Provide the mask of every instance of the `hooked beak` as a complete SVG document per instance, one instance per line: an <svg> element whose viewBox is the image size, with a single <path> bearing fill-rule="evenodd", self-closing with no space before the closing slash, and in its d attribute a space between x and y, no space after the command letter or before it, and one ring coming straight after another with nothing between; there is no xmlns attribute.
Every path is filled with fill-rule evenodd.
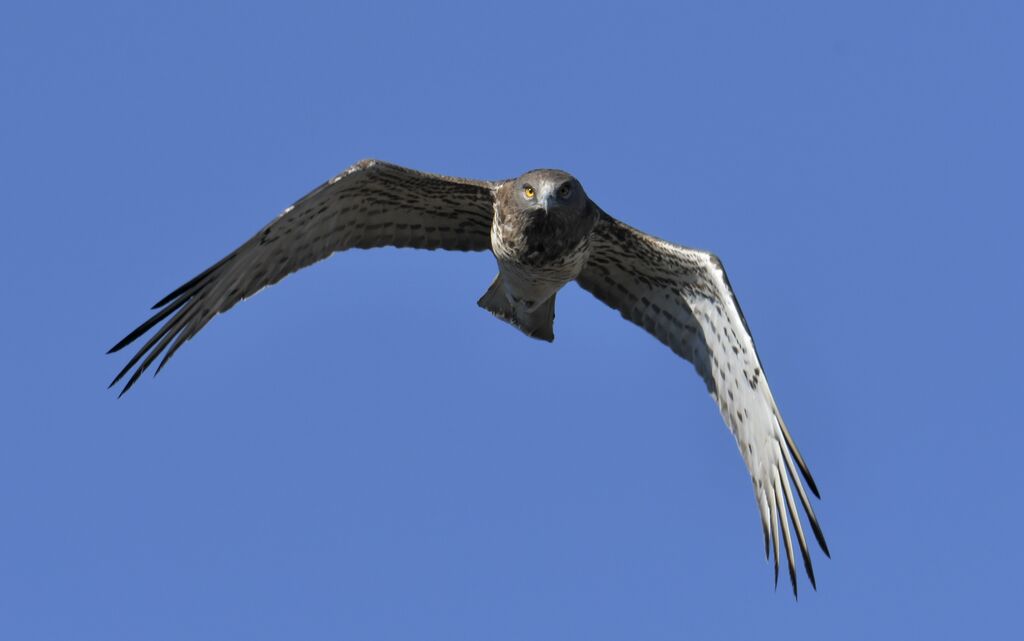
<svg viewBox="0 0 1024 641"><path fill-rule="evenodd" d="M559 205L556 200L556 196L553 189L549 186L542 187L539 200L542 208L545 214L549 213L551 209L556 209Z"/></svg>

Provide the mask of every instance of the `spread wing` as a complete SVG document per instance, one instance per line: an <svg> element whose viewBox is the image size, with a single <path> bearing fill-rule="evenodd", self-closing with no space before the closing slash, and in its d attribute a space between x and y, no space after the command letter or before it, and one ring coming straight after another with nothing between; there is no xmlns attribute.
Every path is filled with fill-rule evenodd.
<svg viewBox="0 0 1024 641"><path fill-rule="evenodd" d="M234 251L162 299L153 307L159 311L114 346L108 353L119 351L162 322L159 328L111 382L111 387L135 367L121 394L128 390L161 353L165 353L157 372L180 347L216 315L289 274L345 249L388 246L471 251L489 250L496 183L454 178L420 172L378 161L364 159L303 197Z"/></svg>
<svg viewBox="0 0 1024 641"><path fill-rule="evenodd" d="M590 259L576 280L585 289L660 340L680 356L692 362L705 381L737 443L752 478L764 532L766 557L772 542L775 555L775 578L777 583L780 548L780 528L785 546L794 595L797 589L790 521L795 531L807 573L813 586L815 581L807 545L793 493L794 486L816 539L824 552L830 554L797 470L817 497L818 490L776 406L748 328L720 261L713 254L672 244L642 233L604 214L594 230Z"/></svg>

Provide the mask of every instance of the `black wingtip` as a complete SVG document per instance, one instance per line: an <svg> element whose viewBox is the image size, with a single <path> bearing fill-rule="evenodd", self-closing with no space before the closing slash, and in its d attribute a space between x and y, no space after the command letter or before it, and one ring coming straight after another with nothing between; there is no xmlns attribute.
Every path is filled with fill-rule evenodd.
<svg viewBox="0 0 1024 641"><path fill-rule="evenodd" d="M822 530L818 522L816 517L810 509L807 509L808 520L815 538L821 550L825 553L826 557L831 558L830 552ZM806 508L808 504L805 503Z"/></svg>
<svg viewBox="0 0 1024 641"><path fill-rule="evenodd" d="M776 409L775 415L779 422L781 430L789 450L795 459L796 463L800 470L801 475L816 498L820 499L821 495L812 476L809 468L799 451L787 427Z"/></svg>
<svg viewBox="0 0 1024 641"><path fill-rule="evenodd" d="M119 351L136 340L147 332L155 325L168 315L162 312L147 320L123 338L116 344L108 350L107 354L111 354Z"/></svg>
<svg viewBox="0 0 1024 641"><path fill-rule="evenodd" d="M119 399L124 396L127 391L133 386L135 381L138 377L139 373L138 370L129 380L124 386L118 394L117 397ZM112 386L116 381L110 385Z"/></svg>
<svg viewBox="0 0 1024 641"><path fill-rule="evenodd" d="M187 297L180 297L179 299L148 319L127 335L110 349L107 354L117 352L143 335L156 325L183 306L190 299Z"/></svg>
<svg viewBox="0 0 1024 641"><path fill-rule="evenodd" d="M132 388L146 368L151 359L147 357L147 361L138 367L118 395L120 399L128 390Z"/></svg>
<svg viewBox="0 0 1024 641"><path fill-rule="evenodd" d="M804 560L805 570L807 574L813 589L816 591L817 589L816 585L816 581L812 565L809 558L805 557Z"/></svg>
<svg viewBox="0 0 1024 641"><path fill-rule="evenodd" d="M123 397L126 392L132 387L141 374L141 368L136 370L118 394L118 398ZM122 379L125 374L129 371L134 364L134 361L128 364L115 378L108 387L108 389L113 386Z"/></svg>
<svg viewBox="0 0 1024 641"><path fill-rule="evenodd" d="M186 292L194 289L221 267L236 256L238 250L236 250L202 272L167 295L152 306L151 310L156 310L163 307Z"/></svg>
<svg viewBox="0 0 1024 641"><path fill-rule="evenodd" d="M142 333L136 334L134 331L123 338L116 344L109 349L106 353L108 355L115 353L119 351L132 342Z"/></svg>
<svg viewBox="0 0 1024 641"><path fill-rule="evenodd" d="M790 451L794 453L800 473L807 485L813 495L820 500L821 496L819 490L809 469L799 454L791 444ZM793 473L794 479L797 480L795 474ZM789 439L788 434L786 434L787 440Z"/></svg>
<svg viewBox="0 0 1024 641"><path fill-rule="evenodd" d="M816 498L820 500L821 496L819 491L813 479L809 473L804 473L804 477L807 482L809 488Z"/></svg>
<svg viewBox="0 0 1024 641"><path fill-rule="evenodd" d="M110 383L108 386L108 389L112 388L115 385L124 377L138 359L138 355L127 364L123 367Z"/></svg>
<svg viewBox="0 0 1024 641"><path fill-rule="evenodd" d="M798 599L800 598L797 592L797 569L792 560L790 562L790 583L793 587L793 598Z"/></svg>

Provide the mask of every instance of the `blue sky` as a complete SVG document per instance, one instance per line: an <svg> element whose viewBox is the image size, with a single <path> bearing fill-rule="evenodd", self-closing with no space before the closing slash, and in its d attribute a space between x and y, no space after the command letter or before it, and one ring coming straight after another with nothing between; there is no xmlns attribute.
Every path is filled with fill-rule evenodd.
<svg viewBox="0 0 1024 641"><path fill-rule="evenodd" d="M15 639L417 639L940 638L1011 635L1020 598L1021 553L1020 276L1024 15L1019 3L702 3L415 5L338 2L318 5L205 4L193 7L101 3L7 4L0 15L0 165L3 199L0 492L0 637ZM364 156L432 171L498 180L543 165L571 170L605 210L646 232L720 254L746 312L777 399L823 493L816 507L834 558L815 553L819 591L774 591L749 480L732 440L693 368L572 284L560 293L554 345L528 340L474 305L496 272L492 256L385 250L345 253L294 276L219 317L181 351L155 381L147 376L122 400L103 388L124 361L104 354L160 297L226 253L306 191Z"/></svg>

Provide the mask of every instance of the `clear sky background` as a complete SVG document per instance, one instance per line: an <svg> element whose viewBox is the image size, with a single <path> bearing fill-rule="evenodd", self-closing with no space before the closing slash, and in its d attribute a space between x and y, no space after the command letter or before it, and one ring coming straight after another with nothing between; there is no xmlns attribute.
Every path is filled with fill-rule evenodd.
<svg viewBox="0 0 1024 641"><path fill-rule="evenodd" d="M1018 632L1021 597L1021 277L1024 9L1020 3L756 3L587 4L359 3L265 6L240 2L189 7L139 3L5 3L0 18L0 188L3 199L0 360L0 639L428 639L1005 638ZM306 191L364 156L432 171L499 180L542 165L569 169L605 210L646 232L720 254L743 305L781 408L823 491L816 508L835 558L814 552L819 591L773 589L751 485L735 445L693 368L573 284L560 293L554 345L529 340L474 305L496 272L492 256L389 249L342 254L294 276L219 317L183 348L156 380L147 376L122 400L104 387L125 360L103 354L163 295L228 252Z"/></svg>

